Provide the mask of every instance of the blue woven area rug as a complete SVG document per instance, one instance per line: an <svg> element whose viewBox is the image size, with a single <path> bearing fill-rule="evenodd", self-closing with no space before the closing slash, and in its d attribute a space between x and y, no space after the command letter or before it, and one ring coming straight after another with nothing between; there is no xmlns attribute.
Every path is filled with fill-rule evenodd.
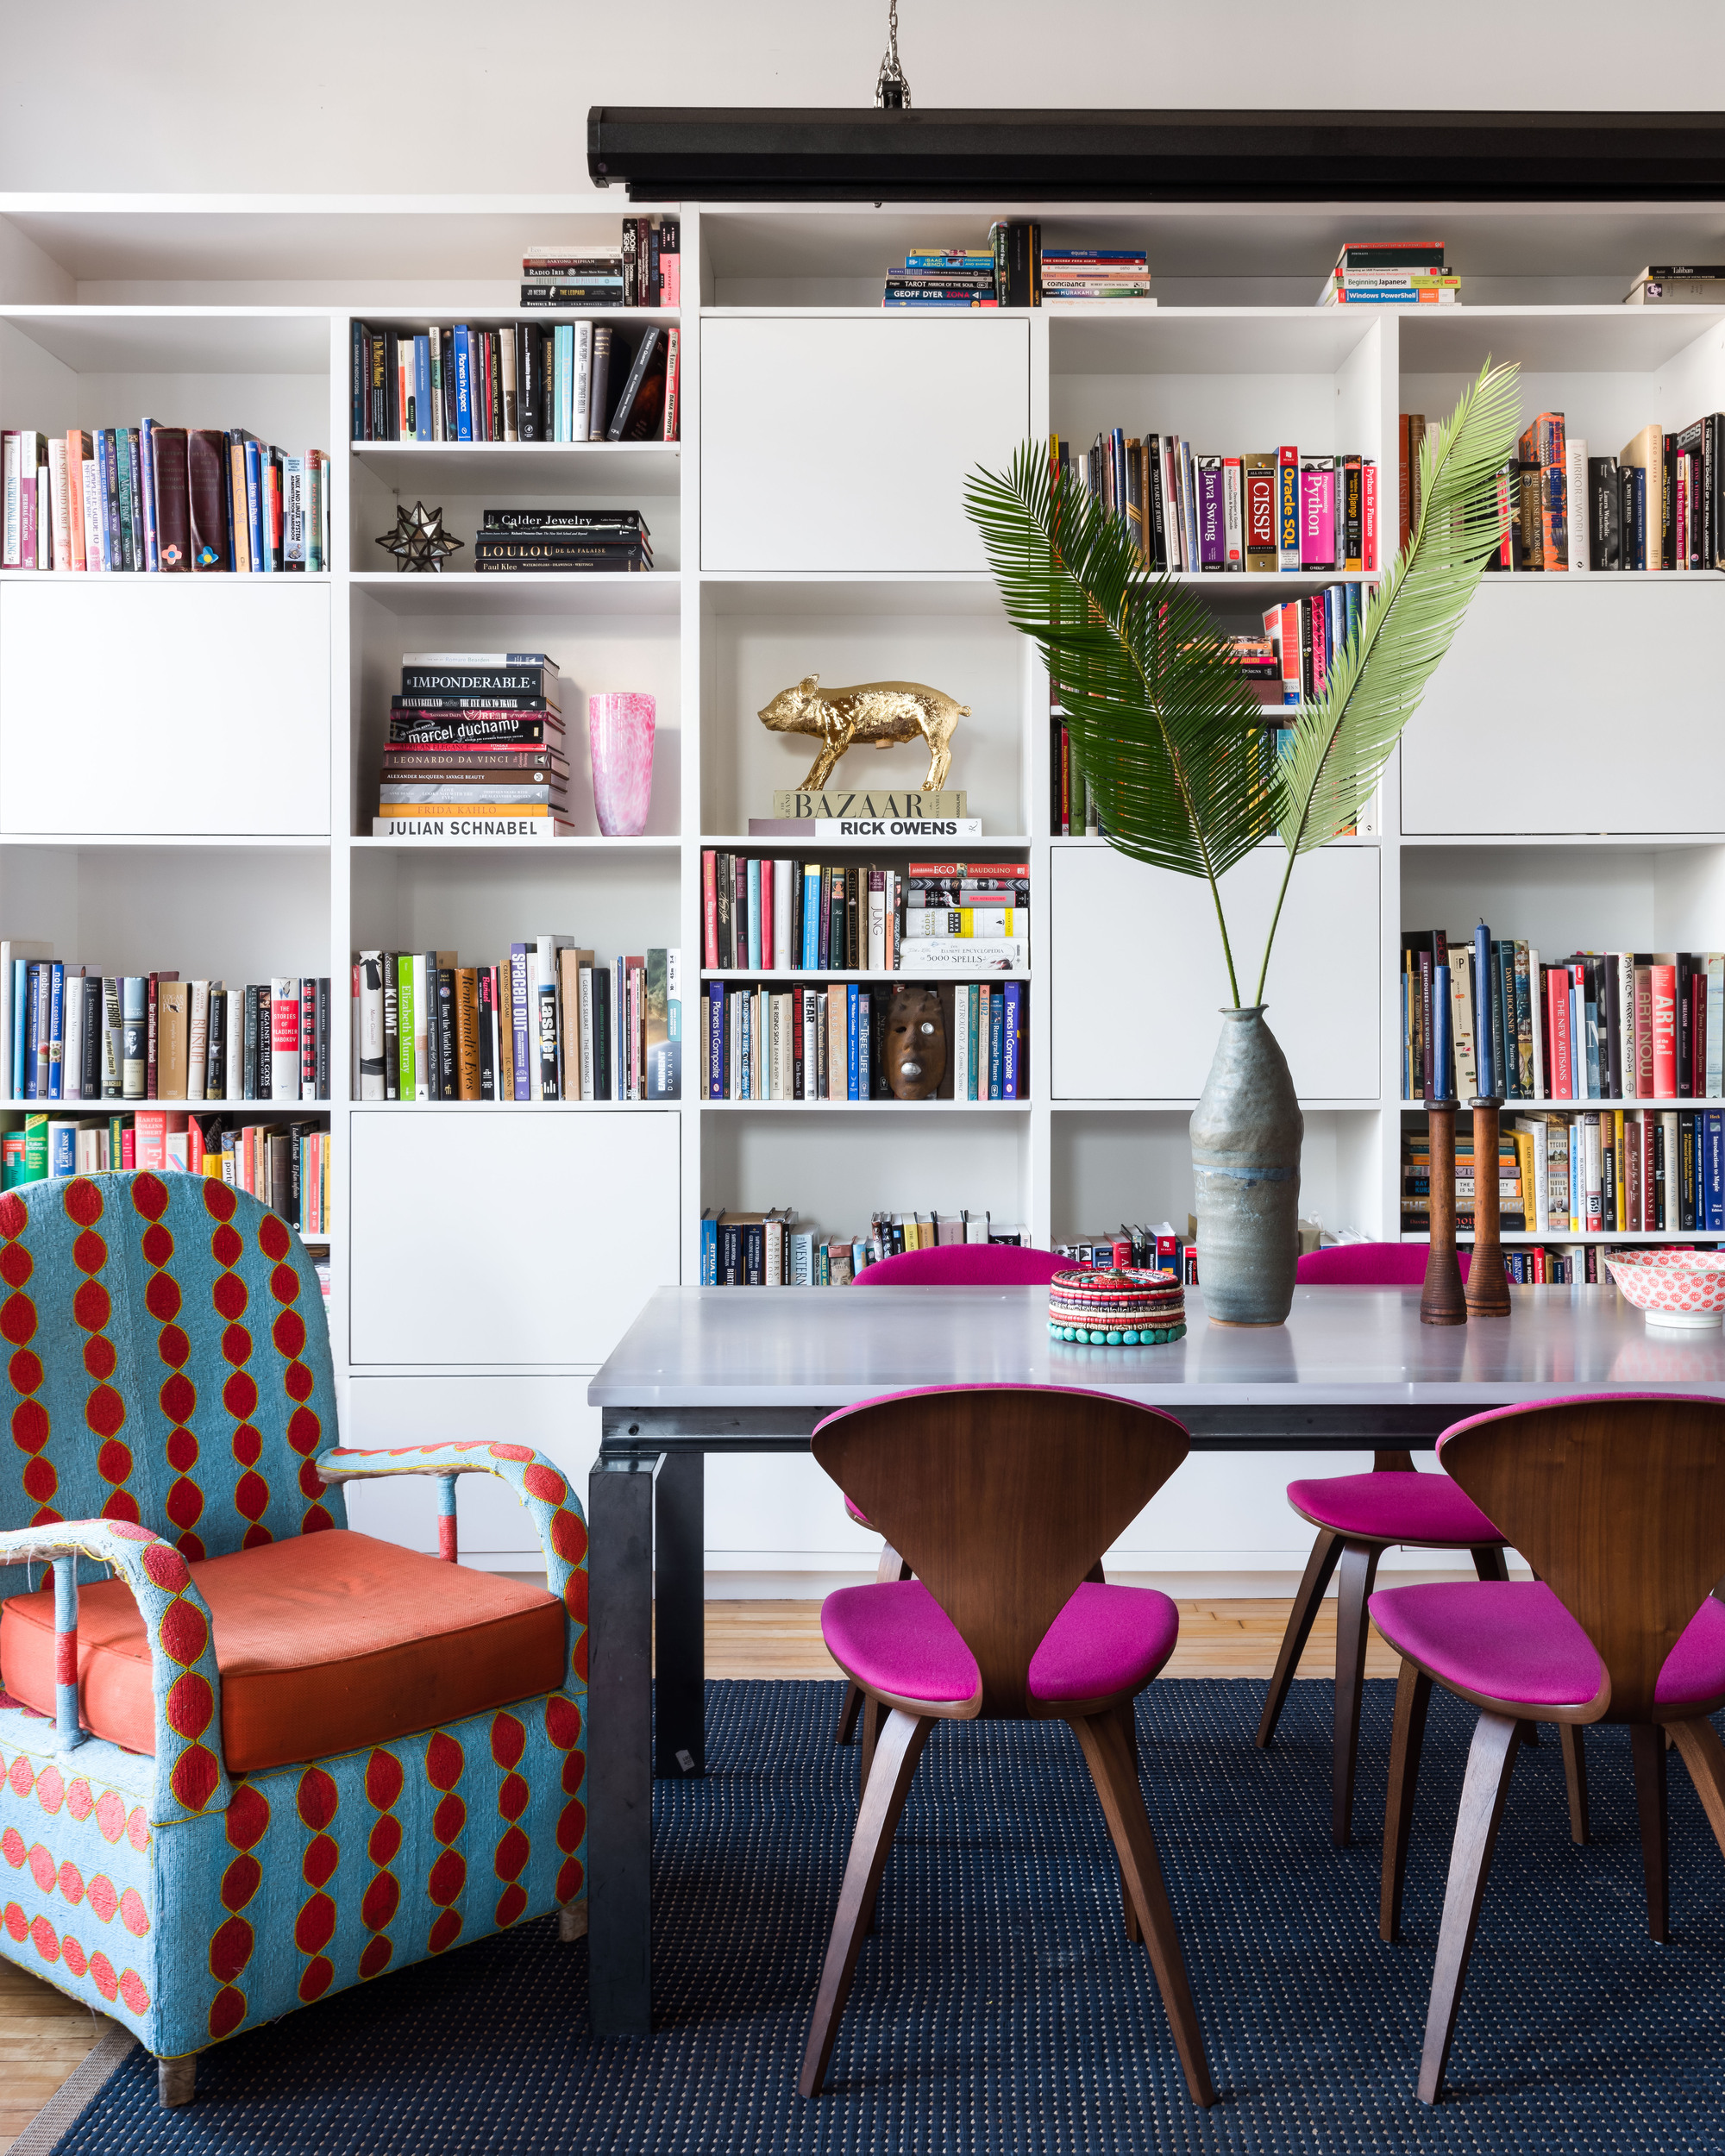
<svg viewBox="0 0 1725 2156"><path fill-rule="evenodd" d="M1680 1762L1671 1761L1673 1943L1647 1940L1627 1739L1617 1730L1589 1734L1594 1846L1571 1846L1555 1733L1517 1763L1441 2108L1421 2108L1413 2095L1448 1850L1473 1712L1439 1692L1433 1699L1401 1946L1376 1935L1379 1832L1394 1686L1367 1685L1355 1850L1334 1852L1328 1833L1331 1685L1296 1683L1273 1752L1251 1745L1263 1686L1242 1681L1162 1681L1138 1705L1143 1774L1221 2099L1208 2113L1188 2101L1145 1953L1124 1939L1111 1846L1076 1744L1063 1726L962 1725L936 1730L913 1788L824 2096L806 2103L794 2090L806 2021L855 1812L856 1751L832 1745L837 1684L720 1682L707 1687L712 1772L701 1783L658 1786L656 1858L658 2034L596 2043L587 2032L585 1943L560 1946L549 1920L336 1997L204 2054L193 2105L160 2111L153 2063L135 2051L59 2144L62 2156L236 2156L294 2150L389 2156L538 2156L538 2152L856 2152L1025 2153L1251 2152L1251 2156L1351 2156L1351 2152L1676 2152L1725 2150L1725 1867Z"/></svg>

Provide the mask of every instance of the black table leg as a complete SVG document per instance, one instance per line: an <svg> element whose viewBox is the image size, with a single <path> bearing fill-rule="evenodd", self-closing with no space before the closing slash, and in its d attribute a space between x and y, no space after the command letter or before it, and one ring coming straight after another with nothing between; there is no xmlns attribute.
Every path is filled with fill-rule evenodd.
<svg viewBox="0 0 1725 2156"><path fill-rule="evenodd" d="M705 1772L704 1685L704 1457L698 1451L662 1456L656 1483L655 1591L656 1642L655 1775L674 1778Z"/></svg>
<svg viewBox="0 0 1725 2156"><path fill-rule="evenodd" d="M590 2019L595 2035L645 2034L651 2032L651 1814L653 1479L656 1459L596 1462L589 1480L588 1887Z"/></svg>

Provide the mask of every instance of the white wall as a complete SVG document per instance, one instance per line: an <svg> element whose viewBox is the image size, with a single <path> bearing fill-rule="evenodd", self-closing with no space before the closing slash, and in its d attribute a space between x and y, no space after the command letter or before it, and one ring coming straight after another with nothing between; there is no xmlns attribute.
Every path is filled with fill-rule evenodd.
<svg viewBox="0 0 1725 2156"><path fill-rule="evenodd" d="M127 0L0 7L6 59L0 74L0 188L292 192L564 191L586 186L585 116L590 104L859 104L869 103L885 35L885 0L653 0L643 8L577 0L417 0L173 1L153 9ZM1627 108L1725 104L1725 13L1714 0L1652 0L1627 15L1619 0L1455 0L1436 11L1392 0L1319 0L1291 11L1284 0L1236 0L1199 9L1178 0L902 0L900 53L919 106L1197 106ZM103 121L67 126L70 110Z"/></svg>

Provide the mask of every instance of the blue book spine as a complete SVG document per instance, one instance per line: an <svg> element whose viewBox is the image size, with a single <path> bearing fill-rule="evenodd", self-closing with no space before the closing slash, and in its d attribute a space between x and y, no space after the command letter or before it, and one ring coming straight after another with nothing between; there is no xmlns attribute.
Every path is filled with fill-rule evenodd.
<svg viewBox="0 0 1725 2156"><path fill-rule="evenodd" d="M818 867L809 866L804 871L801 965L804 970L816 970L819 966L819 916L820 887L820 873Z"/></svg>
<svg viewBox="0 0 1725 2156"><path fill-rule="evenodd" d="M43 1000L47 968L43 964L34 963L28 965L28 1051L25 1060L24 1081L20 1096L32 1100L42 1097L42 1081L45 1075L45 1065L38 1052L38 1044L44 1042Z"/></svg>
<svg viewBox="0 0 1725 2156"><path fill-rule="evenodd" d="M989 1048L989 1078L988 1098L992 1100L1001 1100L1004 1069L1004 997L997 991L990 999Z"/></svg>
<svg viewBox="0 0 1725 2156"><path fill-rule="evenodd" d="M52 962L49 969L48 994L49 998L47 1037L48 1050L47 1098L53 1101L63 1098L62 1076L62 1058L64 1041L64 1016L65 969L63 962Z"/></svg>
<svg viewBox="0 0 1725 2156"><path fill-rule="evenodd" d="M1703 1159L1707 1230L1712 1232L1725 1232L1725 1112L1706 1111L1704 1119Z"/></svg>
<svg viewBox="0 0 1725 2156"><path fill-rule="evenodd" d="M427 335L414 337L414 370L415 389L414 413L416 441L428 442L433 439L430 339Z"/></svg>
<svg viewBox="0 0 1725 2156"><path fill-rule="evenodd" d="M577 439L575 423L575 325L567 323L558 326L555 340L555 359L561 431L556 438L566 441ZM585 419L580 437L586 439Z"/></svg>
<svg viewBox="0 0 1725 2156"><path fill-rule="evenodd" d="M153 437L156 423L147 417L141 422L141 474L144 528L145 552L144 568L150 573L160 573L160 538L154 467Z"/></svg>
<svg viewBox="0 0 1725 2156"><path fill-rule="evenodd" d="M47 1172L49 1178L69 1178L76 1173L76 1125L49 1124L49 1153Z"/></svg>
<svg viewBox="0 0 1725 2156"><path fill-rule="evenodd" d="M747 965L752 968L760 968L763 963L762 950L762 891L761 861L756 857L747 861Z"/></svg>
<svg viewBox="0 0 1725 2156"><path fill-rule="evenodd" d="M708 1097L716 1100L724 1099L725 1072L724 1044L724 985L721 981L708 983Z"/></svg>
<svg viewBox="0 0 1725 2156"><path fill-rule="evenodd" d="M1020 1097L1020 1071L1023 983L1009 981L1004 984L1004 1006L1002 1098L1015 1100Z"/></svg>
<svg viewBox="0 0 1725 2156"><path fill-rule="evenodd" d="M700 1263L699 1279L701 1286L716 1286L718 1282L718 1223L714 1219L704 1218L701 1223Z"/></svg>
<svg viewBox="0 0 1725 2156"><path fill-rule="evenodd" d="M860 1099L859 1041L860 992L856 983L847 983L847 1098L853 1100Z"/></svg>
<svg viewBox="0 0 1725 2156"><path fill-rule="evenodd" d="M260 444L248 441L244 447L247 518L254 571L262 571L267 566L263 527Z"/></svg>
<svg viewBox="0 0 1725 2156"><path fill-rule="evenodd" d="M120 573L125 567L118 509L116 435L114 429L102 429L97 436L99 456L98 474L102 493L99 511L104 571Z"/></svg>
<svg viewBox="0 0 1725 2156"><path fill-rule="evenodd" d="M470 346L468 330L465 325L457 325L453 337L455 373L456 438L461 442L472 442L474 438Z"/></svg>
<svg viewBox="0 0 1725 2156"><path fill-rule="evenodd" d="M31 1037L29 1030L29 962L24 960L13 961L12 1038L10 1044L9 1096L16 1100L26 1097L25 1045Z"/></svg>

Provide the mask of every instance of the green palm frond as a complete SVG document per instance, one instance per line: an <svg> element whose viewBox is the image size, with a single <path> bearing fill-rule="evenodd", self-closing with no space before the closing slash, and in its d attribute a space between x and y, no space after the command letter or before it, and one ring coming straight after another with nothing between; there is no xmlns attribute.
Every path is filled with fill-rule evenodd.
<svg viewBox="0 0 1725 2156"><path fill-rule="evenodd" d="M1499 474L1515 448L1519 413L1518 366L1492 366L1489 360L1446 423L1428 432L1420 451L1421 510L1407 544L1366 605L1359 629L1338 655L1324 696L1301 713L1278 769L1277 824L1291 856L1328 842L1353 822L1379 781L1385 762L1448 647L1473 595L1487 558L1502 542L1508 514L1499 495Z"/></svg>

